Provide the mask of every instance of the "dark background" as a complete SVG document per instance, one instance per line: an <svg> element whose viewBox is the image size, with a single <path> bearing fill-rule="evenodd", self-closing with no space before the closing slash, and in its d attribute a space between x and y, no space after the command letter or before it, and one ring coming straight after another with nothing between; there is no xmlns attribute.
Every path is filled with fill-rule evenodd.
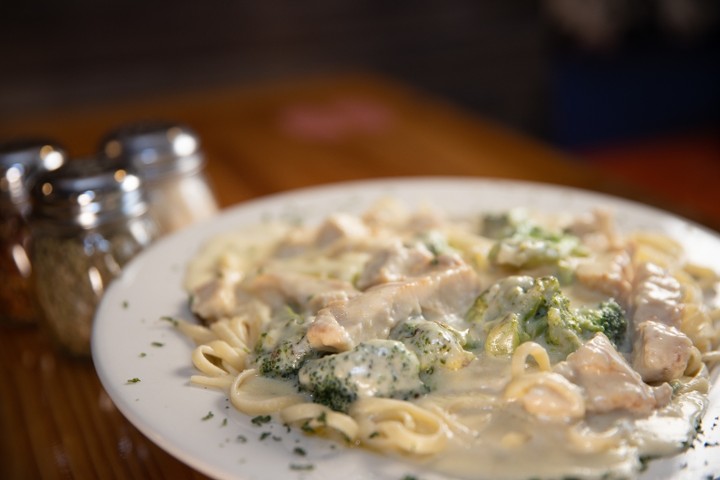
<svg viewBox="0 0 720 480"><path fill-rule="evenodd" d="M0 116L12 118L67 107L218 86L247 84L296 76L362 70L385 74L571 152L580 161L592 162L643 187L720 215L720 139L720 2L713 0L505 0L392 1L284 0L273 1L211 0L32 0L0 2Z"/></svg>
<svg viewBox="0 0 720 480"><path fill-rule="evenodd" d="M719 2L712 0L577 0L399 1L244 1L33 0L0 4L0 115L15 115L54 107L232 83L253 82L292 75L364 68L384 73L450 99L511 126L566 146L586 146L715 124L720 118L720 79Z"/></svg>

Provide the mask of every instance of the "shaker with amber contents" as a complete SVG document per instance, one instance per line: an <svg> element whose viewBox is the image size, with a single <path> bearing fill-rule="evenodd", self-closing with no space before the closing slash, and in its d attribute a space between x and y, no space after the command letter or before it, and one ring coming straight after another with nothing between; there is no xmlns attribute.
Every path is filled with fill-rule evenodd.
<svg viewBox="0 0 720 480"><path fill-rule="evenodd" d="M37 315L31 284L31 263L29 257L30 232L28 222L31 207L29 192L33 179L42 172L56 170L66 161L65 151L53 142L42 140L22 140L0 144L0 324L17 326L35 324Z"/></svg>

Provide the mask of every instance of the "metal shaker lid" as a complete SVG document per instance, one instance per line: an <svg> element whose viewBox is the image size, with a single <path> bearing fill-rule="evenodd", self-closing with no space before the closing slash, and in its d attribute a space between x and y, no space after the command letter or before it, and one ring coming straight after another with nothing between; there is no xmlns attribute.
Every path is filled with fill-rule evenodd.
<svg viewBox="0 0 720 480"><path fill-rule="evenodd" d="M9 202L13 204L25 203L28 199L28 192L35 177L43 172L56 170L64 164L67 158L66 152L54 142L43 139L23 139L0 144L0 202Z"/></svg>
<svg viewBox="0 0 720 480"><path fill-rule="evenodd" d="M107 222L140 215L147 210L140 179L105 159L83 158L69 161L56 171L44 173L38 177L31 191L33 212L31 217L35 220L48 220L70 226L92 228Z"/></svg>
<svg viewBox="0 0 720 480"><path fill-rule="evenodd" d="M201 150L199 136L187 125L177 123L157 121L136 123L125 125L109 133L103 140L100 147L101 155L109 159L120 161L123 166L147 180L153 181L167 175L192 173L202 168L205 161Z"/></svg>

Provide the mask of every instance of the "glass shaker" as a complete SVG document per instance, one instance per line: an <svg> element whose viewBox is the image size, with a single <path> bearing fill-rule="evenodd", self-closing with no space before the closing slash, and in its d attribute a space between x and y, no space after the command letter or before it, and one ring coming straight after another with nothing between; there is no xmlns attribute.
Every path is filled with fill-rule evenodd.
<svg viewBox="0 0 720 480"><path fill-rule="evenodd" d="M52 338L61 350L78 357L89 356L92 325L95 311L107 285L120 274L124 265L158 236L157 227L150 217L139 178L104 161L90 158L71 160L55 172L40 176L31 191L33 208L31 218L33 283L41 313L40 319Z"/></svg>
<svg viewBox="0 0 720 480"><path fill-rule="evenodd" d="M64 151L53 142L42 140L21 140L0 145L0 324L21 326L35 324L37 316L31 285L31 265L28 254L30 238L30 230L27 222L31 207L29 196L30 185L34 177L41 172L58 169L65 161L66 156Z"/></svg>
<svg viewBox="0 0 720 480"><path fill-rule="evenodd" d="M197 134L186 125L166 122L146 122L127 125L117 129L106 136L101 145L101 154L107 158L116 161L129 171L140 177L146 190L151 213L158 224L162 234L169 233L197 221L211 217L217 212L218 206L205 172L206 161Z"/></svg>

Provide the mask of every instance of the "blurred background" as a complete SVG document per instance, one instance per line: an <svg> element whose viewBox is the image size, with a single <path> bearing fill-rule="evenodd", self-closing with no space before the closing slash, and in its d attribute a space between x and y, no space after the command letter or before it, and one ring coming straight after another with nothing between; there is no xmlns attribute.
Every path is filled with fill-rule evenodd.
<svg viewBox="0 0 720 480"><path fill-rule="evenodd" d="M720 195L716 187L720 174L720 2L713 0L533 0L366 1L342 2L331 0L290 1L194 0L30 0L0 3L0 116L11 118L99 102L150 97L157 94L346 71L369 71L387 75L547 142L657 193L672 193L674 199L720 217Z"/></svg>

